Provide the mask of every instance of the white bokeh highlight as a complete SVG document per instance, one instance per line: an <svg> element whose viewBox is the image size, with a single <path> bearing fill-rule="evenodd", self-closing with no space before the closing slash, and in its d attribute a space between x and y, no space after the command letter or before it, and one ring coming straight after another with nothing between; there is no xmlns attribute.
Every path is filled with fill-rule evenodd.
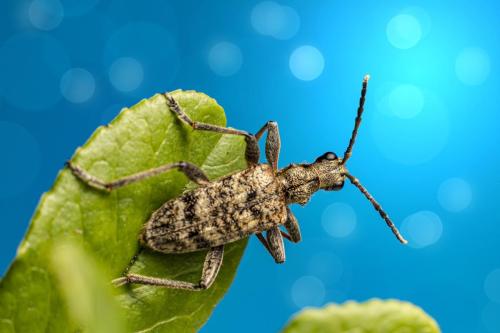
<svg viewBox="0 0 500 333"><path fill-rule="evenodd" d="M424 96L421 90L417 87L413 85L407 84L402 84L395 87L390 93L388 97L388 105L392 113L398 117L404 119L409 119L414 117L419 114L422 110L424 106Z"/></svg>
<svg viewBox="0 0 500 333"><path fill-rule="evenodd" d="M409 15L415 18L418 22L420 26L422 38L426 36L430 33L432 26L432 21L430 16L426 10L421 7L417 6L412 6L405 8L400 11L399 14L404 14Z"/></svg>
<svg viewBox="0 0 500 333"><path fill-rule="evenodd" d="M322 225L325 231L331 236L337 238L341 238L349 236L355 229L357 223L357 219L356 214L353 208L349 205L341 202L337 202L330 205L326 208L322 215Z"/></svg>
<svg viewBox="0 0 500 333"><path fill-rule="evenodd" d="M41 30L48 31L52 30L59 26L62 21L64 16L64 12L63 7L59 0L35 0L28 6L28 17L31 24L36 28Z"/></svg>
<svg viewBox="0 0 500 333"><path fill-rule="evenodd" d="M143 67L139 61L134 58L130 57L122 57L113 62L110 68L109 73L109 78L111 82L115 89L122 92L129 92L134 90L138 88L142 82L144 78L144 74Z"/></svg>
<svg viewBox="0 0 500 333"><path fill-rule="evenodd" d="M325 286L321 280L314 276L303 276L295 281L292 286L291 291L291 297L293 302L298 308L302 308L308 306L319 306L323 304L325 297Z"/></svg>
<svg viewBox="0 0 500 333"><path fill-rule="evenodd" d="M305 45L299 47L293 51L290 57L289 62L289 66L292 73L295 77L301 80L306 81L310 81L315 79L319 77L322 73L324 69L325 63L324 58L322 54L318 49L313 46L309 45Z"/></svg>
<svg viewBox="0 0 500 333"><path fill-rule="evenodd" d="M95 89L95 80L92 74L86 70L82 68L74 68L69 70L62 76L60 86L61 92L64 97L69 101L73 103L82 103L87 101L94 95Z"/></svg>
<svg viewBox="0 0 500 333"><path fill-rule="evenodd" d="M499 268L490 272L487 276L484 282L484 290L487 296L490 300L499 304L500 304L500 268Z"/></svg>
<svg viewBox="0 0 500 333"><path fill-rule="evenodd" d="M240 48L236 45L232 43L223 41L216 44L210 49L208 56L208 64L212 71L218 75L227 77L236 74L240 69L242 65L243 59L242 54Z"/></svg>
<svg viewBox="0 0 500 333"><path fill-rule="evenodd" d="M400 14L393 17L388 23L386 29L386 34L389 41L394 47L401 49L408 49L414 47L420 40L422 36L422 29L420 24L417 18L412 15L406 14Z"/></svg>
<svg viewBox="0 0 500 333"><path fill-rule="evenodd" d="M401 233L407 238L409 247L418 248L423 248L436 243L441 237L443 231L443 227L441 219L436 213L429 211L420 211L413 214L404 219L401 226Z"/></svg>
<svg viewBox="0 0 500 333"><path fill-rule="evenodd" d="M458 55L455 62L455 72L459 80L463 83L470 86L479 85L486 81L490 73L491 67L489 54L484 50L477 47L470 47L472 48L467 48L461 51Z"/></svg>
<svg viewBox="0 0 500 333"><path fill-rule="evenodd" d="M300 27L300 17L294 9L288 6L281 5L272 1L263 1L256 5L251 12L251 26L260 34L273 37L277 39L284 40L292 38L298 31Z"/></svg>
<svg viewBox="0 0 500 333"><path fill-rule="evenodd" d="M391 160L404 165L419 165L430 161L439 155L449 142L450 124L447 107L440 98L428 91L417 88L399 88L400 84L386 84L380 93L382 97L377 102L377 111L365 115L369 118L368 125L372 139L376 146L383 156ZM411 106L406 103L410 100L418 104ZM408 100L403 99L408 96ZM431 133L433 135L425 135Z"/></svg>
<svg viewBox="0 0 500 333"><path fill-rule="evenodd" d="M470 184L466 181L460 178L451 178L442 182L439 187L437 196L440 204L443 208L451 212L459 212L467 208L470 204L472 200L472 190Z"/></svg>

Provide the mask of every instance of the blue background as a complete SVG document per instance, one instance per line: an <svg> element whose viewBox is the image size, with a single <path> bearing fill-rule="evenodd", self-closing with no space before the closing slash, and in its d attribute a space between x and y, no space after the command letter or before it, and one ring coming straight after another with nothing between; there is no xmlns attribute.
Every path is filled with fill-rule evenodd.
<svg viewBox="0 0 500 333"><path fill-rule="evenodd" d="M363 74L371 73L364 119L349 167L390 214L412 243L408 246L400 245L358 190L348 183L341 192L318 192L306 207L292 207L302 227L303 243L287 245L287 263L277 266L256 240L252 239L230 290L202 331L276 332L301 306L381 297L408 300L422 307L438 321L444 332L500 332L500 237L498 197L500 186L498 145L500 133L498 66L500 39L499 5L494 1L419 1L394 1L381 7L380 2L286 1L263 4L257 1L184 1L11 0L0 3L0 226L0 271L5 272L22 238L41 193L49 189L64 161L86 140L98 125L109 122L120 110L158 92L180 88L200 90L215 98L226 110L229 126L255 131L269 119L279 122L282 144L280 167L293 162L312 161L328 149L342 154L350 137ZM115 63L124 56L131 66Z"/></svg>

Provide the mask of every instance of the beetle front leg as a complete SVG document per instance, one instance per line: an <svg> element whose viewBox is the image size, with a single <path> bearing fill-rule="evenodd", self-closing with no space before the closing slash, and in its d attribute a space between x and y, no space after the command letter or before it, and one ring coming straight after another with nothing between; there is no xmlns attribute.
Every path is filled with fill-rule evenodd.
<svg viewBox="0 0 500 333"><path fill-rule="evenodd" d="M131 283L164 287L175 289L182 289L186 290L199 291L207 289L213 284L221 267L223 260L224 246L223 245L212 248L208 251L204 263L200 282L196 284L190 282L145 276L131 273L112 281L116 286L119 286Z"/></svg>
<svg viewBox="0 0 500 333"><path fill-rule="evenodd" d="M284 225L284 226L288 233L282 232L281 233L285 238L292 242L296 243L300 242L301 238L301 234L299 225L297 220L293 213L291 211L289 207L287 207L287 219Z"/></svg>
<svg viewBox="0 0 500 333"><path fill-rule="evenodd" d="M281 263L285 262L285 251L284 246L283 239L278 226L268 229L266 234L266 238L263 237L261 233L255 234L258 238L275 260L276 263Z"/></svg>
<svg viewBox="0 0 500 333"><path fill-rule="evenodd" d="M75 165L70 162L66 162L68 167L74 175L89 186L99 190L110 191L132 183L133 183L161 174L173 169L177 169L185 174L190 180L195 182L199 185L207 184L209 181L207 177L202 170L195 165L188 162L182 162L166 164L159 167L140 172L129 176L124 177L114 181L105 182L90 174L78 166Z"/></svg>
<svg viewBox="0 0 500 333"><path fill-rule="evenodd" d="M273 121L269 121L254 135L258 141L266 130L268 131L268 135L267 135L265 152L268 163L270 163L276 173L278 170L278 162L281 143L280 138L277 122Z"/></svg>

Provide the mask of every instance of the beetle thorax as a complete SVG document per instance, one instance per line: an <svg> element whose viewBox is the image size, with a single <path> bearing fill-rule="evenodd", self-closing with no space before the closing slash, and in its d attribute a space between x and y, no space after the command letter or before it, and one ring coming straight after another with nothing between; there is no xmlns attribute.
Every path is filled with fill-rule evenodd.
<svg viewBox="0 0 500 333"><path fill-rule="evenodd" d="M320 189L329 190L337 190L341 189L344 183L344 167L340 164L340 160L330 161L317 162L310 164L292 164L280 171L278 177L282 183L286 198L287 204L294 203L298 203L302 205L306 204L310 199L311 195Z"/></svg>

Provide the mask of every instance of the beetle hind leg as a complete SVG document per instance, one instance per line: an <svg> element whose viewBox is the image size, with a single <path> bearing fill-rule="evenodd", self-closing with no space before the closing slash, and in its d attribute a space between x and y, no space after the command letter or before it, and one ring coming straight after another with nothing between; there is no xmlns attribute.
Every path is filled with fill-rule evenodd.
<svg viewBox="0 0 500 333"><path fill-rule="evenodd" d="M213 284L221 267L223 259L224 246L222 245L210 249L205 258L201 278L199 284L183 281L166 279L135 274L127 274L127 275L116 279L112 281L115 286L119 286L132 283L170 288L175 289L182 289L186 290L199 291L207 289Z"/></svg>

